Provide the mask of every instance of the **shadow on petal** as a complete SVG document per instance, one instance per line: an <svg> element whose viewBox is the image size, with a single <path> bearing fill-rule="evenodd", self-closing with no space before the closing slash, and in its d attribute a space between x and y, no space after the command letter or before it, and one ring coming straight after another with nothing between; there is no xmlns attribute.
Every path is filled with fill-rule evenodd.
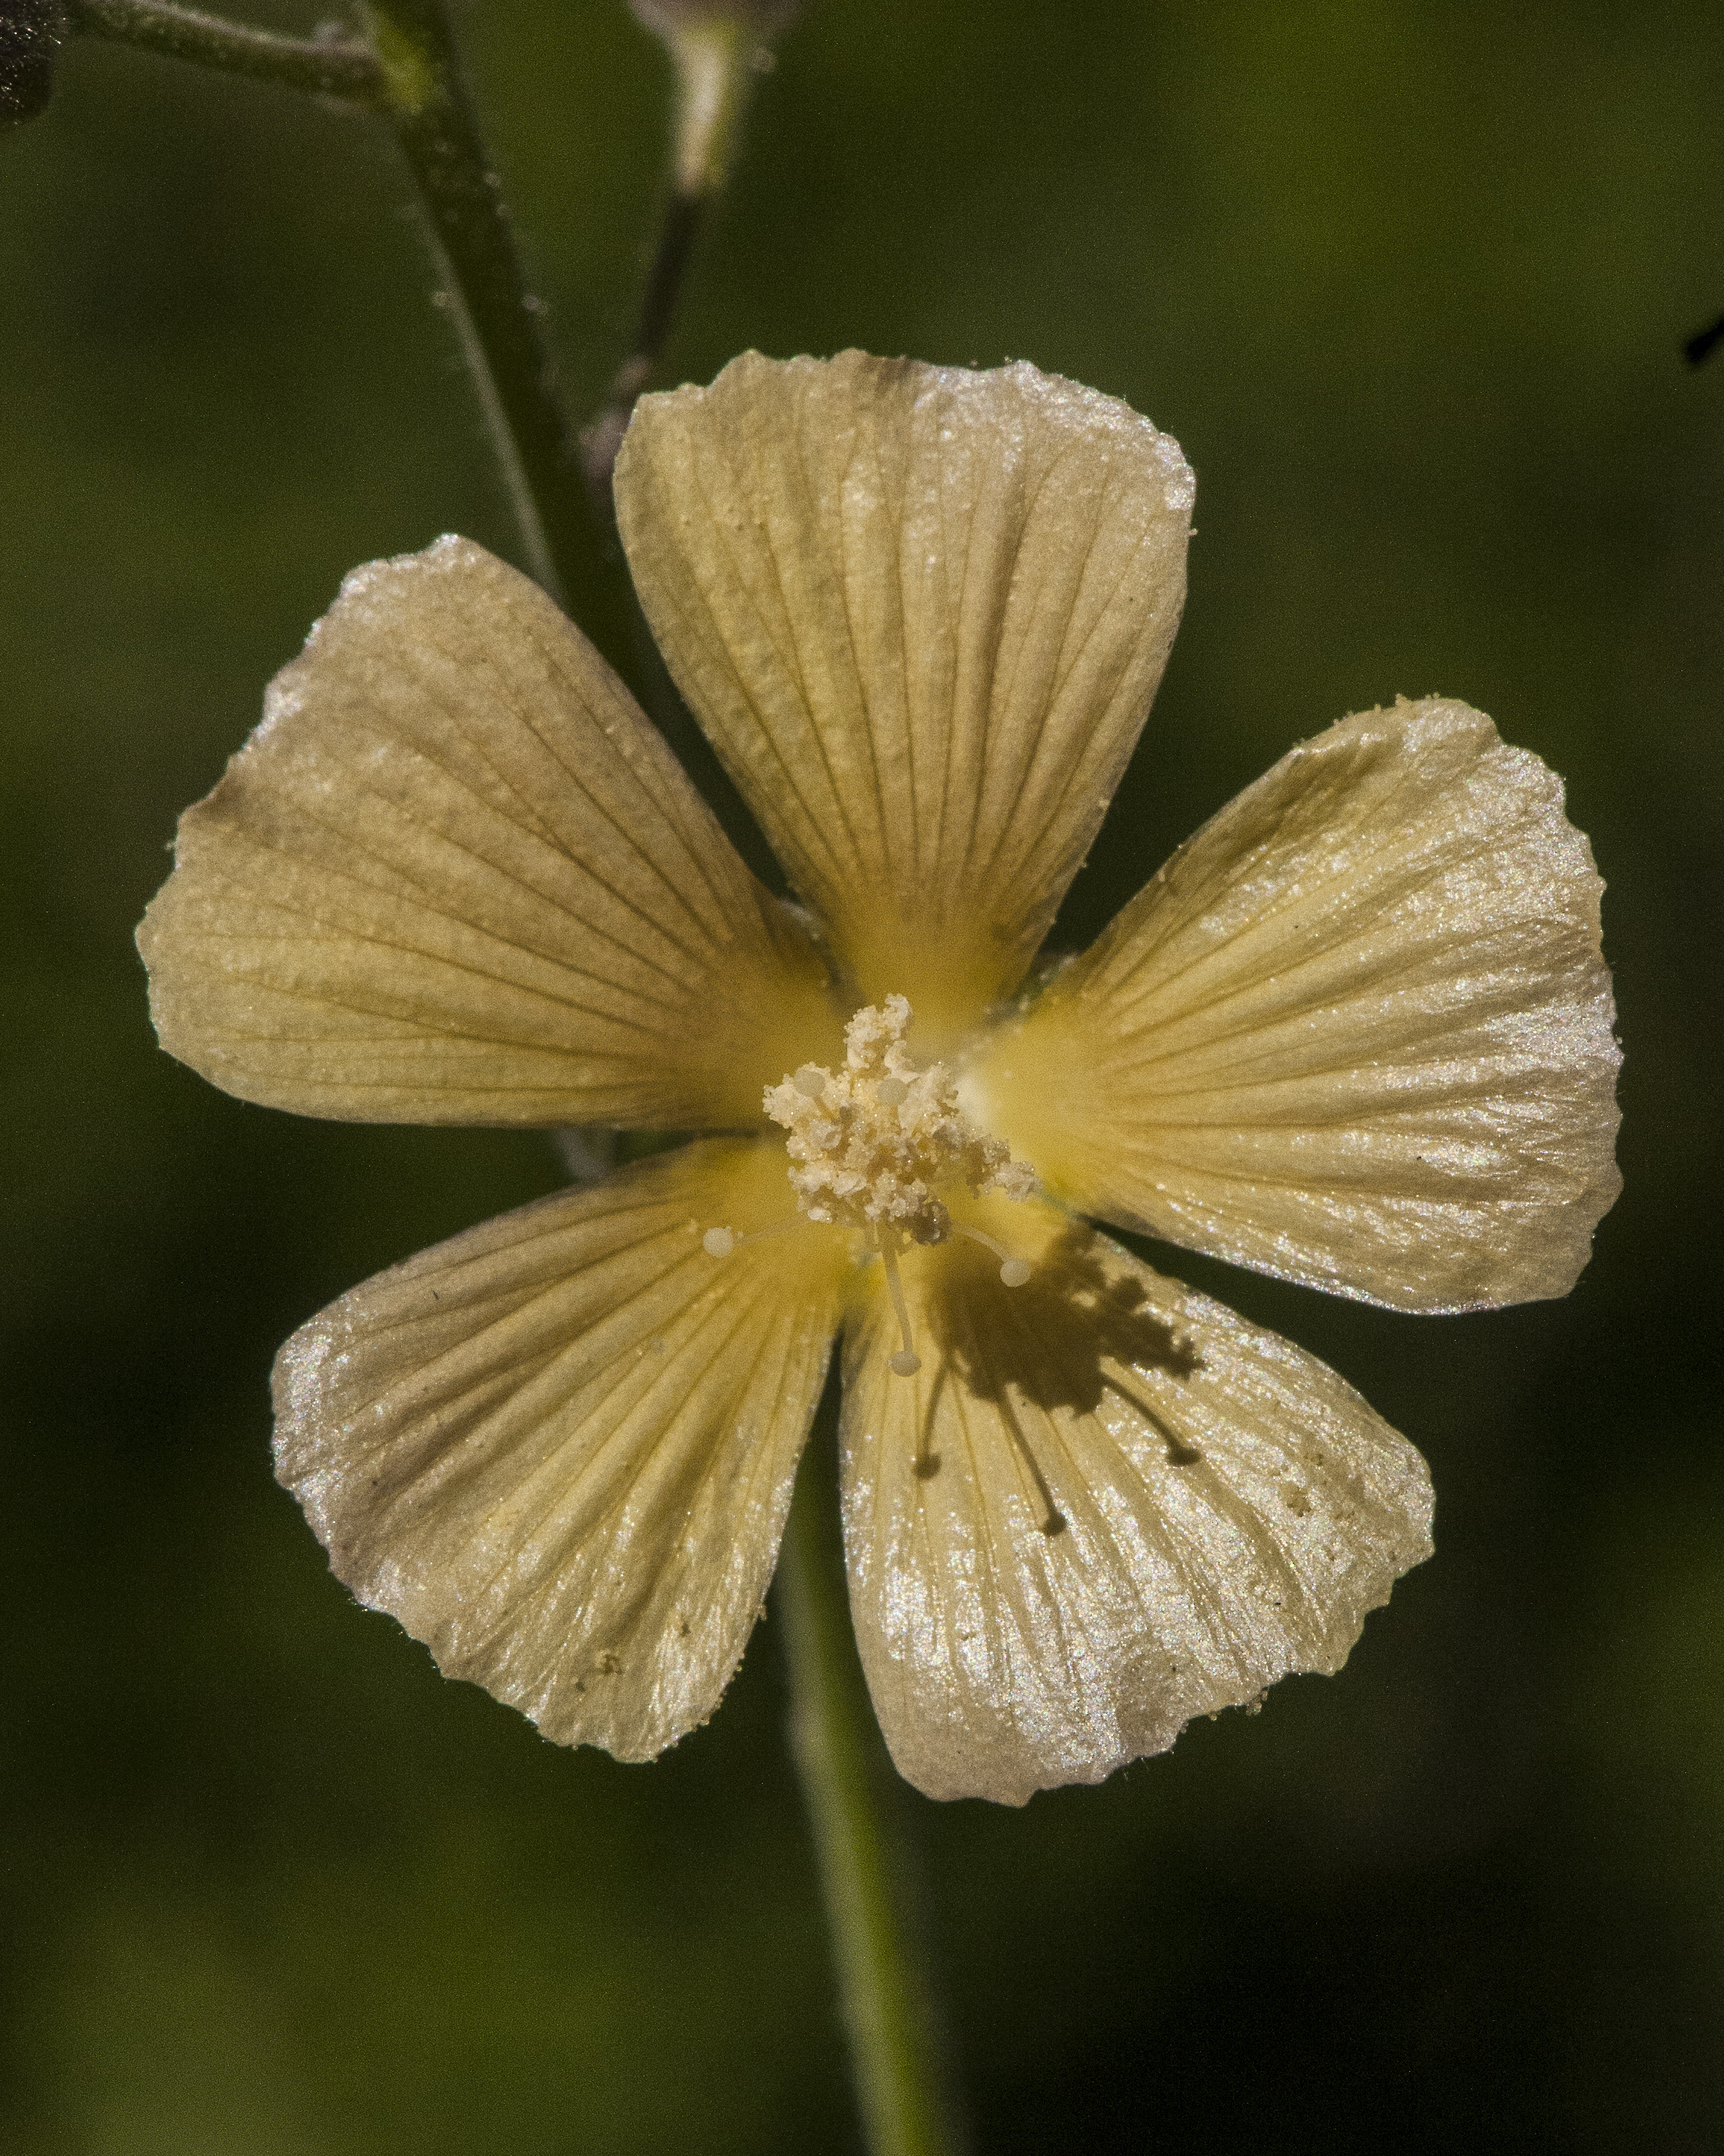
<svg viewBox="0 0 1724 2156"><path fill-rule="evenodd" d="M972 1216L1034 1267L1023 1287L1007 1287L991 1255L965 1240L906 1256L902 1281L922 1367L908 1378L890 1370L895 1324L882 1286L854 1312L845 1334L845 1539L859 1640L877 1709L900 1770L930 1794L1022 1802L1034 1789L1101 1779L1128 1758L1166 1748L1192 1716L1253 1702L1285 1673L1337 1669L1397 1576L1429 1553L1430 1490L1423 1461L1337 1375L1293 1345L1157 1274L1103 1235L1043 1205L998 1204Z"/></svg>

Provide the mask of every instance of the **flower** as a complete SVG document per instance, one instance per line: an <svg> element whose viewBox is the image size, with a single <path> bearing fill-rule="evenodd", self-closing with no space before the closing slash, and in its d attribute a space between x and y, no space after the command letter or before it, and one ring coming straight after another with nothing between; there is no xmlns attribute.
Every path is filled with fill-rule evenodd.
<svg viewBox="0 0 1724 2156"><path fill-rule="evenodd" d="M557 1739L649 1758L713 1711L760 1609L834 1336L842 1333L844 1510L852 1609L875 1706L900 1770L928 1794L1022 1802L1035 1788L1095 1779L1293 1670L1335 1671L1398 1575L1429 1553L1430 1484L1419 1455L1313 1357L1153 1270L1091 1223L1101 1220L1398 1310L1451 1312L1566 1292L1615 1193L1613 1009L1598 940L1599 882L1552 773L1466 706L1434 696L1349 718L1293 750L1187 843L1083 956L1031 969L1139 734L1180 613L1193 480L1176 444L1120 403L1021 365L972 373L847 353L829 362L739 358L711 386L644 399L623 447L616 501L639 597L675 678L775 847L802 905L763 890L608 667L534 585L464 540L358 570L268 694L262 725L178 832L176 868L140 930L163 1045L231 1093L305 1113L378 1121L660 1127L711 1134L479 1227L361 1286L297 1332L277 1360L278 1466L349 1587Z"/></svg>

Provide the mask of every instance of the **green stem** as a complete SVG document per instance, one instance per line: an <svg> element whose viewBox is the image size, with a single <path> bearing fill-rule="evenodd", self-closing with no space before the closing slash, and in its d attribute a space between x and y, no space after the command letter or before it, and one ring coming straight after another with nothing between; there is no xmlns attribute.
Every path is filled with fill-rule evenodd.
<svg viewBox="0 0 1724 2156"><path fill-rule="evenodd" d="M613 470L635 402L649 385L669 337L683 284L709 204L722 189L739 138L752 82L752 58L762 48L741 20L679 23L674 18L659 29L676 70L677 92L665 203L643 293L633 345L613 378L605 403L582 433L585 478L595 511L606 521L613 523Z"/></svg>
<svg viewBox="0 0 1724 2156"><path fill-rule="evenodd" d="M536 577L558 598L578 593L583 627L615 662L628 651L629 631L617 578L587 513L576 456L553 385L553 370L541 326L541 307L526 291L513 237L459 66L444 0L372 0L367 10L390 90L390 116L417 186L447 284L448 298Z"/></svg>
<svg viewBox="0 0 1724 2156"><path fill-rule="evenodd" d="M387 103L384 74L375 53L364 42L348 37L295 38L239 24L162 0L69 0L67 24L75 33L125 43L172 57L380 110Z"/></svg>
<svg viewBox="0 0 1724 2156"><path fill-rule="evenodd" d="M790 1742L811 1825L866 2144L872 2156L955 2156L958 2147L933 2035L926 1957L911 1950L903 1886L881 1804L880 1748L852 1640L837 1532L829 1458L817 1456L804 1462L786 1533L777 1588L791 1688Z"/></svg>
<svg viewBox="0 0 1724 2156"><path fill-rule="evenodd" d="M668 200L644 290L636 333L630 352L614 375L604 404L582 433L582 464L594 513L613 526L615 520L613 481L615 462L635 403L649 385L669 334L682 282L706 206L706 194L672 193Z"/></svg>

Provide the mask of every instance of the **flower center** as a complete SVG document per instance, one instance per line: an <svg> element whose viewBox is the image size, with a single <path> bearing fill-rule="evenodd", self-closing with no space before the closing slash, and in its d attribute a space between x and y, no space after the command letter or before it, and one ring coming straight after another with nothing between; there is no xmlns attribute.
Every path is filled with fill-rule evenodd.
<svg viewBox="0 0 1724 2156"><path fill-rule="evenodd" d="M764 1093L765 1112L788 1132L788 1175L801 1215L810 1222L859 1231L881 1256L903 1342L889 1361L894 1372L908 1376L919 1369L897 1260L905 1247L944 1243L956 1232L983 1245L1001 1258L1000 1278L1009 1287L1028 1281L1031 1267L977 1229L956 1226L938 1189L960 1182L976 1195L995 1192L1019 1200L1031 1195L1036 1179L1029 1164L1013 1159L1007 1144L975 1128L958 1106L956 1080L941 1062L918 1070L904 1044L913 1015L907 998L895 994L857 1012L845 1029L845 1063L840 1070L805 1064ZM728 1229L714 1229L703 1240L714 1257L728 1256L741 1240Z"/></svg>
<svg viewBox="0 0 1724 2156"><path fill-rule="evenodd" d="M839 1072L806 1064L764 1095L765 1111L788 1132L789 1177L801 1213L813 1222L860 1229L877 1248L936 1244L950 1239L953 1224L937 1187L962 1180L973 1193L998 1192L1019 1199L1031 1194L1035 1177L1027 1164L1012 1160L1008 1145L977 1130L958 1106L956 1081L942 1063L917 1070L904 1045L913 1013L905 997L893 996L856 1013L845 1029L846 1064Z"/></svg>

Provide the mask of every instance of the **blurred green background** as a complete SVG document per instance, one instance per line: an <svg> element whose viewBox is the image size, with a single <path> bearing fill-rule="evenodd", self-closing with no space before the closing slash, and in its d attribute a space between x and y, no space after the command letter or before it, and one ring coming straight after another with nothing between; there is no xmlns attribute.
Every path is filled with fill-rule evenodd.
<svg viewBox="0 0 1724 2156"><path fill-rule="evenodd" d="M904 352L953 363L1022 356L1123 397L1180 437L1200 478L1188 617L1142 749L1061 931L1083 939L1183 835L1299 737L1400 691L1463 696L1562 772L1603 869L1625 1040L1624 1195L1568 1302L1453 1321L1398 1318L1178 1256L1161 1262L1325 1356L1429 1455L1439 1496L1438 1558L1402 1584L1339 1680L1299 1679L1097 1789L1042 1796L1021 1814L905 1799L951 1987L951 2041L983 2150L1714 2150L1724 2144L1724 1479L1718 1456L1724 363L1686 368L1680 341L1724 308L1724 15L1714 6L1340 0L815 0L762 85L740 168L690 285L666 374L705 380L736 350ZM208 788L346 568L453 530L515 546L389 141L372 123L111 47L75 45L47 116L0 141L0 673L5 1015L3 2012L0 2145L26 2156L455 2156L454 2151L842 2152L857 2148L807 1845L783 1748L781 1650L768 1622L716 1720L652 1768L560 1752L346 1597L268 1466L265 1373L288 1330L366 1274L559 1181L538 1137L341 1128L239 1105L155 1050L131 938L179 809ZM626 342L659 192L668 69L618 0L493 0L460 16L485 115L576 412L593 409ZM315 6L253 14L309 30Z"/></svg>

